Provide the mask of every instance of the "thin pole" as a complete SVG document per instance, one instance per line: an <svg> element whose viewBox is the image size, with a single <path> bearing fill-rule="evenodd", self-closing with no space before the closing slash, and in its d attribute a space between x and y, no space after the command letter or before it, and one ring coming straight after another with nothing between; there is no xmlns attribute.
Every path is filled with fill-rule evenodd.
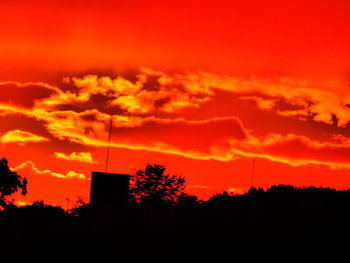
<svg viewBox="0 0 350 263"><path fill-rule="evenodd" d="M254 176L255 162L255 158L253 158L252 166L252 170L251 183L250 184L252 188L253 186Z"/></svg>
<svg viewBox="0 0 350 263"><path fill-rule="evenodd" d="M110 124L109 132L108 143L107 152L106 159L105 172L109 171L108 170L109 153L110 149L110 144L112 132L113 118L111 115Z"/></svg>

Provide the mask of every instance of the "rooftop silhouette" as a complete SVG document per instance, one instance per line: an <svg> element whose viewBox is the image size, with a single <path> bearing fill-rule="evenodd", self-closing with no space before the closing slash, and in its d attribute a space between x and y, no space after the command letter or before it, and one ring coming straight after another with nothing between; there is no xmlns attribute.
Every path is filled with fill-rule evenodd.
<svg viewBox="0 0 350 263"><path fill-rule="evenodd" d="M126 174L109 173L101 172L92 172L91 180L90 199L90 203L93 207L97 208L112 209L116 209L120 207L124 207L128 204L129 200L129 187L130 175Z"/></svg>

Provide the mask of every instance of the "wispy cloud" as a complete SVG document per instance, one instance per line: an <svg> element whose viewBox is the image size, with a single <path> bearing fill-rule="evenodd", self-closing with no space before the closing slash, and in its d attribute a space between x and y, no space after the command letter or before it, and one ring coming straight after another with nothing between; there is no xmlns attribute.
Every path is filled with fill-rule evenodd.
<svg viewBox="0 0 350 263"><path fill-rule="evenodd" d="M28 143L46 142L50 140L49 139L26 131L18 130L12 130L5 133L5 134L0 137L0 142L3 143L16 143L20 145L24 145Z"/></svg>
<svg viewBox="0 0 350 263"><path fill-rule="evenodd" d="M63 179L70 179L74 178L79 179L86 179L85 175L81 173L77 173L73 171L70 171L65 174L58 173L47 169L43 170L38 169L36 166L32 161L27 161L13 168L14 171L16 171L25 176L42 175L46 176L50 176Z"/></svg>
<svg viewBox="0 0 350 263"><path fill-rule="evenodd" d="M59 152L54 152L54 157L58 158L59 159L70 161L74 161L90 163L94 163L91 153L87 152L72 152L71 154L67 155L63 153Z"/></svg>

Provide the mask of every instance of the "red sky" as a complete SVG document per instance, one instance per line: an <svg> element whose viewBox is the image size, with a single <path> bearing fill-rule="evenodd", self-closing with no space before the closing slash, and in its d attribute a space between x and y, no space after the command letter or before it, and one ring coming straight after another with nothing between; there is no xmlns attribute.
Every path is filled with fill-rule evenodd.
<svg viewBox="0 0 350 263"><path fill-rule="evenodd" d="M223 190L241 193L253 186L267 187L281 183L299 186L326 186L341 189L350 188L350 133L348 124L350 120L349 73L350 67L350 2L345 0L243 1L92 1L64 0L60 1L17 0L0 2L0 155L8 158L11 167L29 179L29 194L25 197L17 196L17 201L28 202L39 200L68 207L80 197L88 201L91 170L104 171L109 122L112 116L113 122L109 172L132 173L150 163L159 163L166 166L168 172L184 176L187 180L187 191L204 199ZM255 170L252 178L252 160L255 159Z"/></svg>

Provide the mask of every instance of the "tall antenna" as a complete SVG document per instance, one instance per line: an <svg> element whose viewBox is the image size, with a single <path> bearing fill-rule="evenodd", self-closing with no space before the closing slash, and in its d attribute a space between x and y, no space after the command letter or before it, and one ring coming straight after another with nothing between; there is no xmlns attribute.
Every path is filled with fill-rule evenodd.
<svg viewBox="0 0 350 263"><path fill-rule="evenodd" d="M105 172L107 173L108 167L109 156L110 146L111 137L112 133L113 117L114 116L111 116L110 123L109 133L108 142L107 152L106 157Z"/></svg>
<svg viewBox="0 0 350 263"><path fill-rule="evenodd" d="M252 165L252 172L250 186L253 187L254 176L255 164L255 158L253 158Z"/></svg>

